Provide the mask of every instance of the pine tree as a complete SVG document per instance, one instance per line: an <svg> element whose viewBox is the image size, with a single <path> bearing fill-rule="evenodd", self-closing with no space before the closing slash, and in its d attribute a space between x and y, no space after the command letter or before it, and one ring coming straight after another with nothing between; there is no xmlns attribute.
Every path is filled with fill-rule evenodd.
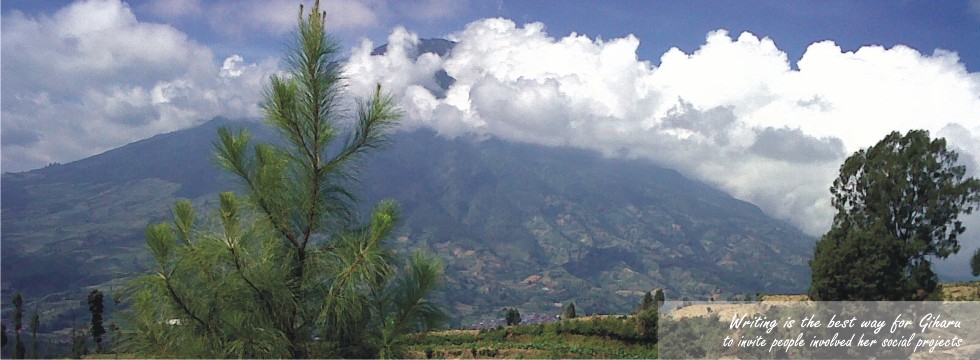
<svg viewBox="0 0 980 360"><path fill-rule="evenodd" d="M102 353L102 346L103 334L105 334L105 329L103 325L103 312L104 310L103 295L99 290L93 289L89 294L87 299L90 312L91 312L91 335L96 344L94 349L95 353Z"/></svg>
<svg viewBox="0 0 980 360"><path fill-rule="evenodd" d="M353 123L345 138L341 108L342 76L339 63L333 60L339 49L324 32L324 16L316 1L307 17L301 8L294 52L287 57L288 75L271 77L263 107L266 123L276 128L284 140L279 144L251 144L249 132L220 129L215 146L219 165L240 180L245 198L230 192L221 193L213 228L201 228L190 201L180 201L174 206L172 222L152 225L147 229L147 243L155 261L153 273L139 279L131 296L134 305L124 351L160 351L153 356L182 358L193 357L225 358L230 357L330 358L335 357L384 358L401 356L407 333L437 327L445 319L444 311L426 299L442 279L442 265L433 257L417 253L406 259L396 255L387 244L401 217L399 206L391 200L378 203L365 224L357 216L358 203L349 188L357 179L357 165L366 153L383 147L400 114L392 98L383 94L379 85L371 99L358 105Z"/></svg>
<svg viewBox="0 0 980 360"><path fill-rule="evenodd" d="M576 316L576 311L574 303L572 302L567 306L563 314L563 319L574 319Z"/></svg>

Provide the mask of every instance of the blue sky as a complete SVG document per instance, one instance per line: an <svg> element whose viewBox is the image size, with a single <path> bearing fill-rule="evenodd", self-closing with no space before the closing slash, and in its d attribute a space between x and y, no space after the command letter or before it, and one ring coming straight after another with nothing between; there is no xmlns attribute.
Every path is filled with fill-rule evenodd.
<svg viewBox="0 0 980 360"><path fill-rule="evenodd" d="M543 22L552 35L562 36L575 32L593 37L613 38L633 34L640 38L639 58L656 62L660 55L673 46L689 52L702 45L706 33L720 28L736 34L746 31L771 38L794 61L798 60L808 45L821 40L833 40L847 51L867 45L883 45L887 47L903 44L927 53L940 49L956 51L970 71L980 70L980 0L928 1L682 1L402 1L403 5L374 1L323 1L328 6L341 2L361 4L373 17L339 26L333 29L348 47L365 37L382 43L393 27L400 25L418 33L422 38L439 37L460 30L469 22L486 17L505 17L518 23ZM127 1L140 21L165 23L174 26L194 39L215 49L218 56L237 54L253 56L277 56L280 44L284 39L282 31L240 24L222 30L207 23L205 12L224 1L160 1L187 9L184 14L162 11L155 1ZM54 12L73 1L5 0L2 5L4 15L14 10L34 15ZM297 1L272 1L277 8L295 11ZM236 31L249 32L250 36L228 35ZM427 10L430 6L442 11Z"/></svg>
<svg viewBox="0 0 980 360"><path fill-rule="evenodd" d="M717 187L817 236L828 228L833 215L827 190L845 156L880 140L887 132L922 128L947 139L972 174L980 173L980 14L979 0L921 1L569 1L325 0L329 30L340 42L348 62L349 90L355 96L368 94L378 82L398 98L405 112L403 128L429 127L446 136L479 135L549 145L592 149L608 155L650 159ZM24 171L55 162L70 162L157 134L195 126L214 117L259 118L262 89L269 75L276 73L299 7L294 0L118 0L28 1L2 1L2 164L2 171ZM459 43L446 57L412 53L420 38L447 37ZM434 73L442 69L458 81L443 93L434 88ZM973 231L964 252L980 245L980 221L976 214L967 220ZM394 44L386 56L370 56L370 49L390 41Z"/></svg>

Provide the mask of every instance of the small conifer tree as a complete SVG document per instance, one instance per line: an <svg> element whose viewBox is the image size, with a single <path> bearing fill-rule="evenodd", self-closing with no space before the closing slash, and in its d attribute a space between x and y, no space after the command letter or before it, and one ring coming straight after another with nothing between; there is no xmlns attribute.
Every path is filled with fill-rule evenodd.
<svg viewBox="0 0 980 360"><path fill-rule="evenodd" d="M249 132L220 129L215 144L218 164L240 181L244 197L228 192L220 194L213 227L202 227L190 201L183 200L174 205L172 221L148 226L147 243L152 255L154 270L138 280L131 295L134 307L123 351L138 353L152 348L154 357L191 358L268 357L289 358L388 358L404 356L404 343L409 333L438 327L446 318L441 308L427 300L442 278L442 264L433 257L419 253L400 257L387 245L401 219L400 207L392 200L378 203L366 222L359 219L359 204L349 188L357 181L358 165L366 153L383 147L400 114L393 99L377 88L370 100L361 102L355 111L347 112L341 105L344 84L338 46L325 32L325 16L316 0L308 14L301 5L294 46L285 60L286 74L271 77L263 106L266 124L276 129L283 141L269 144L253 144Z"/></svg>
<svg viewBox="0 0 980 360"><path fill-rule="evenodd" d="M976 277L980 276L980 248L978 248L974 253L971 259L970 265L971 267L971 271L972 275Z"/></svg>
<svg viewBox="0 0 980 360"><path fill-rule="evenodd" d="M650 309L655 307L655 302L653 297L650 292L646 292L643 297L640 305L637 312L639 313Z"/></svg>
<svg viewBox="0 0 980 360"><path fill-rule="evenodd" d="M566 319L572 319L576 317L576 311L574 303L572 302L567 306L563 314L563 318Z"/></svg>
<svg viewBox="0 0 980 360"><path fill-rule="evenodd" d="M90 312L91 312L91 335L95 343L95 353L102 353L102 346L103 336L105 333L105 329L103 325L103 312L104 310L103 295L99 290L93 289L89 294L87 299Z"/></svg>

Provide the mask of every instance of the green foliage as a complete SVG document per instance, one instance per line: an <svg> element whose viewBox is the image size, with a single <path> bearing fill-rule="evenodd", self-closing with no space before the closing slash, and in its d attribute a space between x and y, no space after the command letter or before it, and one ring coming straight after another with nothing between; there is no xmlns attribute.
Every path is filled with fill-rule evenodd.
<svg viewBox="0 0 980 360"><path fill-rule="evenodd" d="M505 315L505 321L507 326L511 326L520 324L522 319L519 311L515 308L508 308Z"/></svg>
<svg viewBox="0 0 980 360"><path fill-rule="evenodd" d="M976 277L976 276L980 276L980 248L978 248L974 253L972 257L970 262L971 270L972 275Z"/></svg>
<svg viewBox="0 0 980 360"><path fill-rule="evenodd" d="M657 335L659 315L659 310L657 307L653 307L638 314L635 319L637 331L641 339L653 343L657 342Z"/></svg>
<svg viewBox="0 0 980 360"><path fill-rule="evenodd" d="M12 299L12 303L14 306L14 330L18 332L22 329L23 305L23 300L22 296L19 292L15 293Z"/></svg>
<svg viewBox="0 0 980 360"><path fill-rule="evenodd" d="M664 292L662 288L657 288L654 292L654 294L653 299L657 308L661 307L665 301L665 297Z"/></svg>
<svg viewBox="0 0 980 360"><path fill-rule="evenodd" d="M477 331L450 331L429 333L424 336L413 337L408 346L416 356L436 357L441 356L457 358L464 354L476 352L476 357L492 358L504 352L510 357L546 358L657 358L655 339L647 338L637 330L638 318L634 316L609 316L601 318L566 320L555 323L513 326L501 329L490 329Z"/></svg>
<svg viewBox="0 0 980 360"><path fill-rule="evenodd" d="M90 312L91 312L91 335L96 344L95 349L95 353L101 353L103 336L106 331L103 325L103 314L104 308L103 299L103 295L98 289L93 289L89 294L87 300Z"/></svg>
<svg viewBox="0 0 980 360"><path fill-rule="evenodd" d="M650 292L645 292L637 311L637 313L643 312L656 307L654 298Z"/></svg>
<svg viewBox="0 0 980 360"><path fill-rule="evenodd" d="M577 320L560 322L559 326L555 331L560 334L566 333L587 336L597 336L610 337L622 341L632 343L656 343L656 334L658 313L655 308L630 317L622 316L592 317L590 321Z"/></svg>
<svg viewBox="0 0 980 360"><path fill-rule="evenodd" d="M441 282L443 267L435 258L418 253L404 260L393 252L387 242L401 219L401 210L394 201L379 202L364 225L357 220L357 201L348 188L357 179L357 162L370 150L381 148L399 115L391 98L383 95L379 87L370 101L360 103L354 123L339 147L330 145L342 136L339 103L341 73L333 58L338 48L324 33L324 16L317 1L306 18L301 10L294 53L286 58L291 72L285 76L273 76L266 94L266 123L277 129L286 145L252 144L248 131L233 132L221 127L215 145L219 165L240 179L247 196L242 199L230 192L220 194L216 221L200 225L189 200L178 201L173 210L171 222L148 226L145 239L155 262L153 273L137 279L130 294L133 310L123 334L125 352L177 358L275 357L286 358L322 357L393 358L403 356L403 344L409 333L439 327L446 318L441 308L426 299Z"/></svg>
<svg viewBox="0 0 980 360"><path fill-rule="evenodd" d="M942 259L959 251L958 236L966 230L957 216L971 213L980 201L980 180L965 177L966 166L957 165L958 153L947 149L944 139L931 140L927 131L913 129L904 136L894 131L873 147L857 152L845 161L831 189L834 207L838 210L832 229L815 245L813 259L810 263L812 274L810 297L815 300L923 300L935 296L938 280L931 268L930 258Z"/></svg>

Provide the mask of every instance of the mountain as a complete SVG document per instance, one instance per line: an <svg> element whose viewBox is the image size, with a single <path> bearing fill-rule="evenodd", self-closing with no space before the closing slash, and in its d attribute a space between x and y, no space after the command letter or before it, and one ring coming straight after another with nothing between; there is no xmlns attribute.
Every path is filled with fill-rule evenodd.
<svg viewBox="0 0 980 360"><path fill-rule="evenodd" d="M672 171L641 160L608 159L592 151L515 143L496 139L444 138L428 130L394 133L392 146L365 159L360 182L355 188L367 209L379 199L392 198L402 205L405 221L392 242L400 249L422 249L438 255L446 265L447 282L438 296L454 315L457 326L468 326L482 318L496 317L501 307L519 307L526 313L557 314L560 304L574 301L582 313L621 313L633 310L644 292L662 286L670 298L707 298L709 294L782 293L804 291L809 282L808 260L814 240L785 223L768 217L759 208ZM190 198L196 206L215 208L217 192L236 188L236 183L213 165L212 146L218 126L246 127L259 138L272 139L272 131L257 123L216 119L195 128L160 135L72 163L2 176L2 241L0 247L3 292L20 291L49 309L48 318L66 322L80 305L88 286L108 290L120 287L120 279L143 270L148 259L142 235L147 224L165 220L175 199Z"/></svg>

